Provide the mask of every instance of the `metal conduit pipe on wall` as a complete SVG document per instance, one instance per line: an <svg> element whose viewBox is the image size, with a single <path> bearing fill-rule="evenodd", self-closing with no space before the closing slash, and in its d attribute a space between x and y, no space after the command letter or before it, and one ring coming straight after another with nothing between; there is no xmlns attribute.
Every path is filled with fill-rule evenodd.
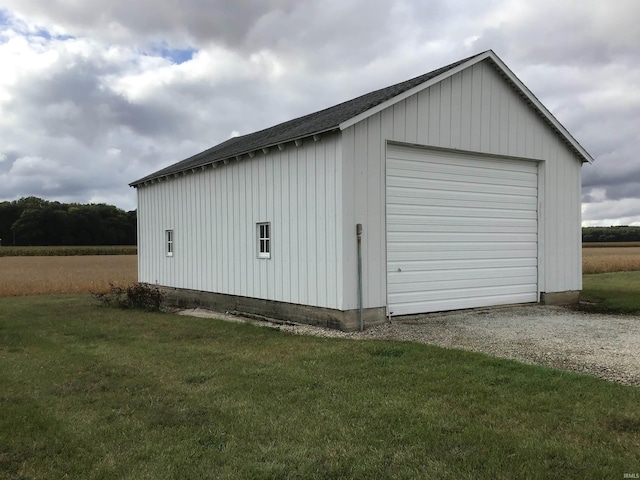
<svg viewBox="0 0 640 480"><path fill-rule="evenodd" d="M360 331L364 331L363 310L363 290L362 285L363 281L362 276L362 224L356 224L357 244L357 257L358 279L358 297L359 313Z"/></svg>

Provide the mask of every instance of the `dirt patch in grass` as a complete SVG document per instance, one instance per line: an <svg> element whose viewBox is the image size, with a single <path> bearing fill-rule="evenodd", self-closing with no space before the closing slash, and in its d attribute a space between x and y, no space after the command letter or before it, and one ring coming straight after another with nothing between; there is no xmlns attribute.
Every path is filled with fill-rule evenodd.
<svg viewBox="0 0 640 480"><path fill-rule="evenodd" d="M68 293L87 293L107 290L110 283L121 286L137 282L137 255L94 255L92 256L38 256L0 257L0 297L47 294Z"/></svg>

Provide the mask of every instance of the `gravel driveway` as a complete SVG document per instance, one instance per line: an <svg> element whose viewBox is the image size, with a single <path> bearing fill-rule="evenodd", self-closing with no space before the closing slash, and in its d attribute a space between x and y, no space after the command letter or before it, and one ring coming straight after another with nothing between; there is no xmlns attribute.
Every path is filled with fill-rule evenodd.
<svg viewBox="0 0 640 480"><path fill-rule="evenodd" d="M534 364L539 364L594 375L603 379L629 385L640 386L640 317L590 314L561 307L534 305L518 305L520 306L479 309L395 318L392 322L359 332L349 333L302 325L286 325L264 322L256 322L261 324L293 333L357 339L388 339L412 341L452 348L460 348ZM188 315L221 317L238 321L238 317L200 310L187 310L179 313Z"/></svg>

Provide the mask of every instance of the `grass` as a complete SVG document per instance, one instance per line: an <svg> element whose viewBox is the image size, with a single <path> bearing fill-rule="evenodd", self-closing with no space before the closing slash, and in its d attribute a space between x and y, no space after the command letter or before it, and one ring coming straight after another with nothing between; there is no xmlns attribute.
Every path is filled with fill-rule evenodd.
<svg viewBox="0 0 640 480"><path fill-rule="evenodd" d="M0 298L0 478L92 478L96 479L235 478L453 478L622 478L624 473L640 471L640 389L604 382L596 378L498 359L474 353L400 342L356 341L287 335L277 330L213 320L99 307L88 295Z"/></svg>
<svg viewBox="0 0 640 480"><path fill-rule="evenodd" d="M635 313L640 312L640 271L607 273L587 275L583 275L583 289L580 296L581 302L580 308L590 311L610 313Z"/></svg>
<svg viewBox="0 0 640 480"><path fill-rule="evenodd" d="M110 256L94 255L96 256L61 256L57 257L41 256L15 257L0 257L0 297L23 295L33 295L59 293L85 293L108 290L110 282L121 287L137 282L137 256L132 255Z"/></svg>
<svg viewBox="0 0 640 480"><path fill-rule="evenodd" d="M0 257L13 256L69 256L100 255L137 255L137 246L133 245L131 246L20 246L16 247L12 246L6 246L0 247Z"/></svg>

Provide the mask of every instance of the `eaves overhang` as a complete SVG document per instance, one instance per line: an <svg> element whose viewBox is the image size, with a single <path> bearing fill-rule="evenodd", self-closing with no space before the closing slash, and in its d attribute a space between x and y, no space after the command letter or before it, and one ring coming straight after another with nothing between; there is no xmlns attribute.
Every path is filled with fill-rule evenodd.
<svg viewBox="0 0 640 480"><path fill-rule="evenodd" d="M315 142L320 141L323 135L338 131L340 128L335 127L327 129L321 130L302 136L290 139L283 142L268 143L260 147L242 150L229 156L219 157L207 158L207 151L201 152L182 161L186 163L201 160L196 164L182 168L175 168L176 165L172 165L140 179L130 183L129 186L135 188L140 186L164 181L211 168L218 168L218 166L253 158L259 154L267 155L271 149L276 148L279 150L283 150L291 145L299 147L306 141L311 140Z"/></svg>

